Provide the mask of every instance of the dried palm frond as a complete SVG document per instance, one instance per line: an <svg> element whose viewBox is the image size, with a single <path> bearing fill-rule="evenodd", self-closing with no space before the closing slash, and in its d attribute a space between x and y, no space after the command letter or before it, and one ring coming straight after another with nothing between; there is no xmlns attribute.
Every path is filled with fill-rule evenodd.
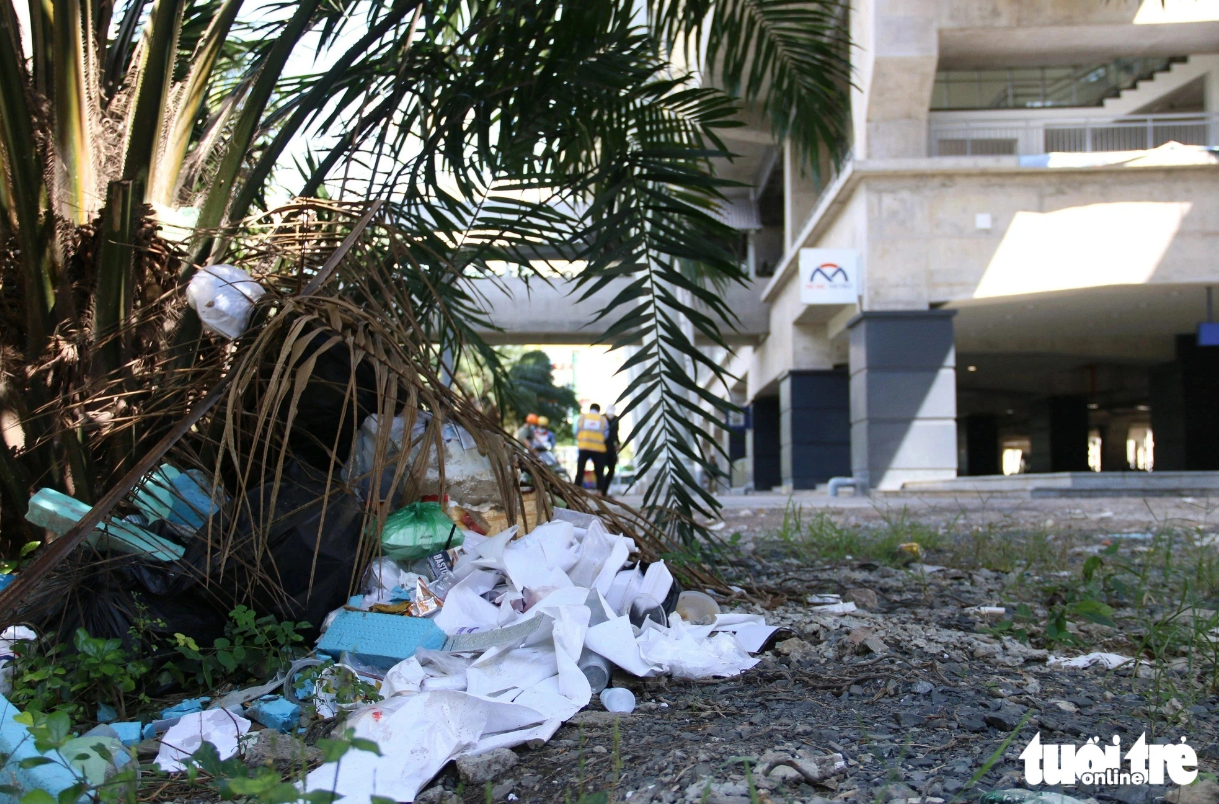
<svg viewBox="0 0 1219 804"><path fill-rule="evenodd" d="M445 315L446 284L461 280L457 273L429 273L411 262L410 237L371 213L367 205L301 200L226 232L235 261L268 288L245 335L234 343L211 342L192 365L176 366L171 346L152 359L92 383L84 398L63 401L58 415L94 416L92 436L131 445L133 463L220 386L224 396L172 445L159 462L199 479L214 507L198 531L159 524L158 535L185 548L182 558L166 563L134 558L98 560L78 552L48 575L37 591L0 608L7 622L36 621L45 626L108 621L64 589L143 589L144 602L160 600L157 589L188 590L199 606L223 612L240 602L283 618L319 621L320 615L341 604L357 588L367 564L379 554L381 530L393 509L425 497L500 510L508 522L530 527L549 517L555 504L605 517L612 527L634 538L643 558L652 561L675 549L655 528L629 509L614 509L560 479L479 410L475 402L445 382L435 332L437 319ZM137 486L105 513L104 524L117 528L123 516L135 521L158 495L164 504L192 501L155 472L145 472ZM127 333L170 318L181 297L167 293L123 327ZM374 414L382 425L363 441L367 461L354 459L362 424ZM696 566L678 569L701 586L723 585ZM399 439L392 439L388 422L400 418ZM115 606L113 593L91 604ZM527 474L531 492L521 486Z"/></svg>

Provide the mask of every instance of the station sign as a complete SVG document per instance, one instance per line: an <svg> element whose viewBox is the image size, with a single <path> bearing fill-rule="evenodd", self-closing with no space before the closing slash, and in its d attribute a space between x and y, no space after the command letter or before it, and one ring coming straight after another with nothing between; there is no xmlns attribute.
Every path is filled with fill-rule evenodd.
<svg viewBox="0 0 1219 804"><path fill-rule="evenodd" d="M815 305L857 304L859 283L859 251L852 249L800 249L799 254L800 296L802 304Z"/></svg>

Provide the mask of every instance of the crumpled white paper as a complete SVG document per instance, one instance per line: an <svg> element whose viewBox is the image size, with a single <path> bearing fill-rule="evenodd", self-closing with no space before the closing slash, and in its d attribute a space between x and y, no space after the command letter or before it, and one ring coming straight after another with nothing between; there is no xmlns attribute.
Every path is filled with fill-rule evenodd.
<svg viewBox="0 0 1219 804"><path fill-rule="evenodd" d="M362 750L349 750L338 762L326 763L308 774L304 784L305 792L330 791L343 795L343 804L370 804L372 795L381 796L397 801L413 802L418 793L450 759L462 754L477 754L497 748L517 745L548 729L552 735L559 723L550 728L542 714L528 707L512 703L499 703L461 692L437 691L395 697L365 709L348 721L356 737L375 741L382 749L382 756Z"/></svg>
<svg viewBox="0 0 1219 804"><path fill-rule="evenodd" d="M1087 668L1098 664L1103 666L1107 669L1111 670L1134 661L1132 658L1113 653L1095 652L1076 657L1070 658L1058 656L1048 656L1047 665L1068 668Z"/></svg>
<svg viewBox="0 0 1219 804"><path fill-rule="evenodd" d="M584 649L591 650L628 672L641 677L669 674L687 678L734 675L756 664L746 648L759 648L775 629L757 615L721 614L712 626L688 626L674 615L668 627L647 620L640 631L627 615L632 600L643 594L659 605L671 590L672 576L664 562L622 570L635 543L623 536L608 534L599 519L578 527L562 519L541 525L518 540L514 529L490 538L469 536L453 572L461 581L451 589L434 621L450 636L487 631L542 617L541 625L522 639L463 654L424 650L388 671L381 690L386 699L358 711L347 721L357 736L377 742L385 756L351 750L337 763L324 765L307 776L306 791L327 790L344 795L344 804L366 804L374 794L408 802L450 759L552 737L561 724L590 703L592 688L577 663Z"/></svg>
<svg viewBox="0 0 1219 804"><path fill-rule="evenodd" d="M416 693L421 691L423 682L428 677L416 657L410 657L392 667L386 674L380 689L382 699L405 693Z"/></svg>
<svg viewBox="0 0 1219 804"><path fill-rule="evenodd" d="M250 730L251 721L226 709L211 709L185 715L163 735L155 763L163 771L169 773L179 772L185 769L183 762L202 746L203 742L210 742L216 749L220 759L228 759L237 753L239 739Z"/></svg>
<svg viewBox="0 0 1219 804"><path fill-rule="evenodd" d="M733 635L727 632L720 632L709 638L698 638L695 629L685 627L679 616L673 615L669 628L654 627L650 623L638 641L642 658L664 672L678 678L726 677L735 675L757 664L759 660L750 657Z"/></svg>

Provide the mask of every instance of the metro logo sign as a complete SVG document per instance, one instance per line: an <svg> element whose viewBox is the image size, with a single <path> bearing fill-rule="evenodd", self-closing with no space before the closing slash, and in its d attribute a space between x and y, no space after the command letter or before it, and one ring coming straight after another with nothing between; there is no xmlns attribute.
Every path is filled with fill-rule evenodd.
<svg viewBox="0 0 1219 804"><path fill-rule="evenodd" d="M855 304L858 300L858 252L850 249L801 249L799 255L799 270L801 282L801 303L813 305L838 304Z"/></svg>

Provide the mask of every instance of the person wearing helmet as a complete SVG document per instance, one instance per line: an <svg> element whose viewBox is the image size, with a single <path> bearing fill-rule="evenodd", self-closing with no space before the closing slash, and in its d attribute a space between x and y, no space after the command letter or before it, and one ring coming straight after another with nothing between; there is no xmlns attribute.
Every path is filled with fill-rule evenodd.
<svg viewBox="0 0 1219 804"><path fill-rule="evenodd" d="M530 413L525 417L525 421L516 432L516 438L528 449L532 452L535 429L539 419L538 415L534 413Z"/></svg>
<svg viewBox="0 0 1219 804"><path fill-rule="evenodd" d="M539 415L533 435L533 445L535 450L544 449L553 451L556 442L556 438L554 433L548 429L549 421L548 417Z"/></svg>

